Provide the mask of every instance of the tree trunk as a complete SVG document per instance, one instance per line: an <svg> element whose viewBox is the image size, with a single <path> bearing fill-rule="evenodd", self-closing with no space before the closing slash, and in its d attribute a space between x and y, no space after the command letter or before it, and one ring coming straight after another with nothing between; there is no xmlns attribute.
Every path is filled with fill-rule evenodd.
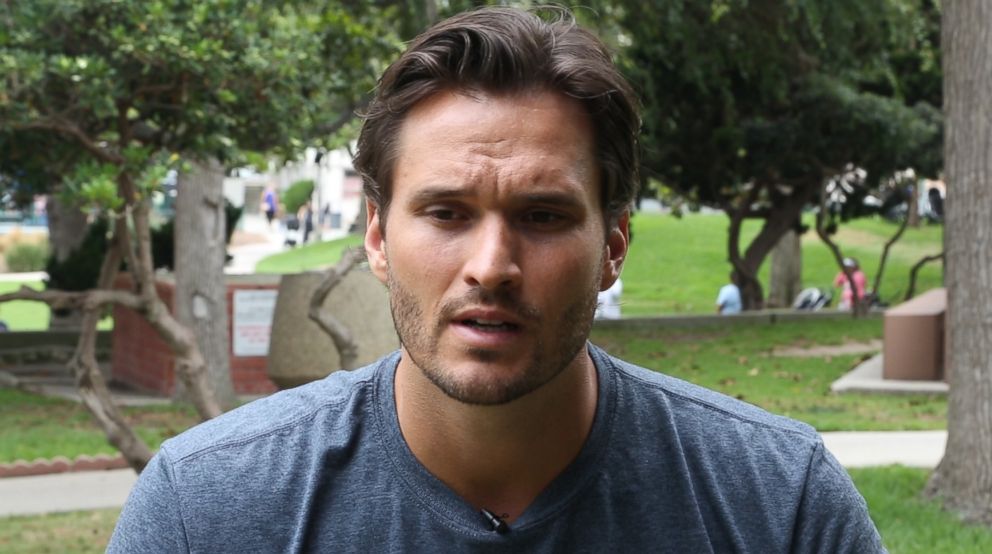
<svg viewBox="0 0 992 554"><path fill-rule="evenodd" d="M992 525L992 322L989 311L992 306L992 232L992 159L989 155L992 131L992 59L987 55L992 46L992 4L984 0L959 0L943 3L942 39L944 75L945 137L945 166L949 193L946 200L945 254L948 301L945 366L950 386L948 402L948 438L944 457L931 477L927 492L942 499L946 507L958 512L967 520Z"/></svg>
<svg viewBox="0 0 992 554"><path fill-rule="evenodd" d="M763 189L761 185L755 183L739 201L738 206L725 206L724 210L730 218L728 233L728 258L738 277L744 310L759 310L763 308L764 296L758 274L761 265L785 232L789 231L809 200L811 188L806 187L788 194L777 192L775 187L765 187L773 201L768 208L759 212L764 219L764 224L755 238L750 242L742 256L740 245L741 228L745 217L759 217L758 213L752 212L752 206L758 199Z"/></svg>
<svg viewBox="0 0 992 554"><path fill-rule="evenodd" d="M56 261L62 262L79 246L85 237L88 224L86 215L78 205L65 203L60 198L60 194L56 192L49 196L46 207L48 218L49 244L51 252Z"/></svg>
<svg viewBox="0 0 992 554"><path fill-rule="evenodd" d="M176 205L175 244L175 302L176 318L193 331L208 368L207 376L219 404L226 410L234 407L237 401L230 374L228 319L224 273L225 255L225 223L222 168L215 162L193 163L191 170L180 175ZM177 387L177 394L186 394L182 387Z"/></svg>
<svg viewBox="0 0 992 554"><path fill-rule="evenodd" d="M917 190L918 184L915 184L911 189L907 202L907 210L906 219L909 227L920 228L921 220L919 212L919 191Z"/></svg>
<svg viewBox="0 0 992 554"><path fill-rule="evenodd" d="M768 307L789 307L800 291L801 287L801 244L799 234L794 230L788 230L779 240L772 252L772 262L769 287L768 302Z"/></svg>
<svg viewBox="0 0 992 554"><path fill-rule="evenodd" d="M125 211L129 213L134 234L133 245L129 234L122 232L116 234L120 250L125 253L129 270L135 286L135 293L140 299L141 305L139 311L174 353L176 361L176 372L199 415L205 420L219 415L224 412L213 394L207 375L207 365L192 330L178 321L158 295L156 287L152 260L148 200L142 199L130 174L123 170L118 176L118 193L125 201Z"/></svg>

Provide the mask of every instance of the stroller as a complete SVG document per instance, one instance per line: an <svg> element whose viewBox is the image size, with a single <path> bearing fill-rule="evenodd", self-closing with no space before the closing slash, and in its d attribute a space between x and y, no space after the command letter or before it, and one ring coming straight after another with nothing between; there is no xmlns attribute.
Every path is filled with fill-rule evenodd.
<svg viewBox="0 0 992 554"><path fill-rule="evenodd" d="M290 215L284 219L285 237L284 245L293 247L301 243L301 232L300 227L301 227L299 218L294 215Z"/></svg>
<svg viewBox="0 0 992 554"><path fill-rule="evenodd" d="M833 295L832 291L821 289L815 287L811 287L803 290L798 294L792 306L796 310L817 311L827 307L831 304Z"/></svg>

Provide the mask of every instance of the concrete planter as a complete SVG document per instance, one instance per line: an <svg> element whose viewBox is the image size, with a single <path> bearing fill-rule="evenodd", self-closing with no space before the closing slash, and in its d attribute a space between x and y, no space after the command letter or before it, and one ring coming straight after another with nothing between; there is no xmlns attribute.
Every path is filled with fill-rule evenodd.
<svg viewBox="0 0 992 554"><path fill-rule="evenodd" d="M269 378L281 388L289 388L322 378L340 369L340 357L330 336L308 317L309 304L314 291L323 279L322 271L282 275L273 317L267 367ZM357 366L361 367L398 348L399 344L392 322L386 289L363 265L352 270L328 295L323 308L331 313L351 330L358 344Z"/></svg>

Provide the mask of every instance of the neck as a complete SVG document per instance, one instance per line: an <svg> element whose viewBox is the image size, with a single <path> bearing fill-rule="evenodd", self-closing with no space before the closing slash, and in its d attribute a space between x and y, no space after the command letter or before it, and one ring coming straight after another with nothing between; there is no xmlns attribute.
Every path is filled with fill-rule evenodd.
<svg viewBox="0 0 992 554"><path fill-rule="evenodd" d="M414 455L429 471L477 509L485 508L510 522L517 518L543 489L575 459L589 434L596 411L598 385L595 367L584 347L577 357L556 377L535 391L506 404L494 406L470 405L451 399L427 379L404 351L396 373L395 394L399 422L403 436Z"/></svg>

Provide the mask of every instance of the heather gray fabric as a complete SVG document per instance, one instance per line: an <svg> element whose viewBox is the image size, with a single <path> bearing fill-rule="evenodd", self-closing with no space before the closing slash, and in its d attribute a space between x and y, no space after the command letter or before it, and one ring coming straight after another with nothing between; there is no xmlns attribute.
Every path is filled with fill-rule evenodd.
<svg viewBox="0 0 992 554"><path fill-rule="evenodd" d="M590 437L578 457L503 534L496 534L486 520L422 467L404 443L397 423L392 380L399 357L397 352L361 370L335 373L327 379L261 399L167 441L142 475L124 508L108 552L602 552L884 552L860 494L811 428L716 393L619 361L590 346L599 376L599 404Z"/></svg>

